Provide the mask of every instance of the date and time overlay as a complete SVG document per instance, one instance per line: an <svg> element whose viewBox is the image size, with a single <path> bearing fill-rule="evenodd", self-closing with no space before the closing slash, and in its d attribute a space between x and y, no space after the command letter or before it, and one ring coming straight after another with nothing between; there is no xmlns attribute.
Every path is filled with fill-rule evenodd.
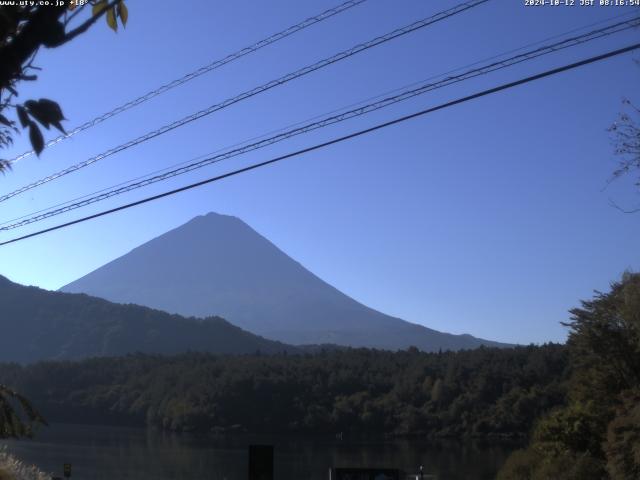
<svg viewBox="0 0 640 480"><path fill-rule="evenodd" d="M640 0L522 0L524 7L618 7L640 7ZM66 5L72 7L87 5L88 0L5 0L0 2L0 5L31 6L54 6L58 7Z"/></svg>
<svg viewBox="0 0 640 480"><path fill-rule="evenodd" d="M543 6L552 7L631 7L635 6L640 8L640 0L523 0L524 6L529 7Z"/></svg>

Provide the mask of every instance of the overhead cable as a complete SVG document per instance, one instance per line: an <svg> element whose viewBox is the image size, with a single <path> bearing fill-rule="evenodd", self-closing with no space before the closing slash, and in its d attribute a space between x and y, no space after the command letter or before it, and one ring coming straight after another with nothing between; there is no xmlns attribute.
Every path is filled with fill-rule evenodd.
<svg viewBox="0 0 640 480"><path fill-rule="evenodd" d="M136 138L83 161L8 193L0 196L1 203L15 196L72 173L120 152L147 141L237 103L325 67L382 44L458 14L485 3L490 0L471 0L388 33L352 47L339 53L276 79L194 113Z"/></svg>
<svg viewBox="0 0 640 480"><path fill-rule="evenodd" d="M279 162L283 160L295 157L355 138L371 133L375 131L457 105L521 85L610 58L639 49L640 42L632 45L543 72L479 92L407 115L343 136L258 163L178 188L94 214L5 241L0 242L0 246L11 244L94 219L111 214L189 190Z"/></svg>
<svg viewBox="0 0 640 480"><path fill-rule="evenodd" d="M256 150L284 140L357 117L361 116L428 92L522 63L545 55L621 32L640 25L640 16L636 18L617 23L577 36L547 45L467 71L461 74L447 77L437 82L424 83L416 88L408 89L397 94L338 114L329 116L322 119L234 149L196 161L172 170L161 173L91 196L86 197L58 208L53 207L47 211L13 223L0 227L0 231L7 231L41 221L74 210L162 181Z"/></svg>
<svg viewBox="0 0 640 480"><path fill-rule="evenodd" d="M230 54L223 58L214 61L144 94L86 122L47 142L44 147L50 147L85 130L93 127L113 117L192 80L252 53L301 31L309 27L332 17L363 3L368 0L349 0L333 8L327 10L317 15L308 18L298 23L242 49ZM35 153L31 150L10 159L8 163L14 163Z"/></svg>

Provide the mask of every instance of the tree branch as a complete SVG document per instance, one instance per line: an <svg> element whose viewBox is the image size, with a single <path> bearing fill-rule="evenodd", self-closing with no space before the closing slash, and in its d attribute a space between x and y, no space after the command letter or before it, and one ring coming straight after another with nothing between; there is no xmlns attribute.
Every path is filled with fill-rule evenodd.
<svg viewBox="0 0 640 480"><path fill-rule="evenodd" d="M86 5L79 6L72 14L65 18L65 27L79 14L83 11L88 4L84 4Z"/></svg>
<svg viewBox="0 0 640 480"><path fill-rule="evenodd" d="M610 198L609 199L609 205L623 213L628 214L632 214L640 212L640 207L635 208L630 210L626 210L621 207Z"/></svg>
<svg viewBox="0 0 640 480"><path fill-rule="evenodd" d="M73 30L66 33L63 41L58 45L62 45L68 42L77 36L85 32L100 18L107 13L108 9L109 10L121 2L123 0L113 0L112 2L108 3L106 7L101 10L98 14L94 15L79 26Z"/></svg>

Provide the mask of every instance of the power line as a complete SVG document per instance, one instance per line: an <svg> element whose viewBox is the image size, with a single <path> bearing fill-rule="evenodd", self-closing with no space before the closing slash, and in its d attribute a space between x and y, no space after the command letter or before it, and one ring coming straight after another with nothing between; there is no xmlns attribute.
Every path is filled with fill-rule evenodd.
<svg viewBox="0 0 640 480"><path fill-rule="evenodd" d="M640 48L640 42L632 45L573 63L556 68L495 87L429 108L343 136L255 164L178 188L78 219L12 239L0 243L3 246L104 216L192 189L227 178L276 163L286 159L298 156L358 137L394 125L482 97L541 79L629 52Z"/></svg>
<svg viewBox="0 0 640 480"><path fill-rule="evenodd" d="M0 231L7 231L40 221L162 181L166 180L245 153L265 147L284 140L375 111L428 92L493 72L561 50L592 41L630 29L640 25L640 16L632 19L620 22L548 45L465 72L459 75L447 77L437 82L423 84L416 88L406 90L396 95L349 110L278 134L241 147L188 164L138 181L134 180L124 186L104 190L93 196L89 195L75 201L68 202L59 208L51 207L46 212L0 227Z"/></svg>
<svg viewBox="0 0 640 480"><path fill-rule="evenodd" d="M445 72L431 76L425 79L390 90L331 111L322 113L306 119L235 143L198 156L136 177L60 203L1 222L1 226L59 207L67 205L96 195L155 175L193 162L229 149L244 145L259 139L263 139L275 133L283 132L289 129L345 110L407 89L431 80L443 77L483 63L501 58L512 53L518 52L570 34L574 33L624 17L629 17L636 12L626 12L593 22L562 33L558 34L503 52Z"/></svg>
<svg viewBox="0 0 640 480"><path fill-rule="evenodd" d="M200 76L212 71L301 31L315 24L330 18L363 3L368 0L349 0L344 3L298 23L253 44L199 68L157 88L135 99L121 105L53 139L46 143L44 147L49 147L107 120L170 90L186 83ZM36 152L29 150L8 161L14 163L31 155Z"/></svg>
<svg viewBox="0 0 640 480"><path fill-rule="evenodd" d="M208 107L174 122L104 152L4 195L0 196L0 203L15 196L81 169L115 154L211 114L217 111L281 85L362 52L455 15L485 3L490 0L471 0L393 31L365 42L315 63L307 66L221 102Z"/></svg>
<svg viewBox="0 0 640 480"><path fill-rule="evenodd" d="M595 26L604 24L610 21L633 15L634 11L629 11L609 17L551 36L482 59L430 77L387 91L330 111L288 125L235 143L178 163L170 165L136 177L69 200L64 201L51 206L0 222L0 226L6 225L58 207L64 206L87 198L146 178L204 158L222 151L252 142L306 123L365 103L374 100L399 92L431 80L443 77L483 63L501 58L507 55L527 49Z"/></svg>

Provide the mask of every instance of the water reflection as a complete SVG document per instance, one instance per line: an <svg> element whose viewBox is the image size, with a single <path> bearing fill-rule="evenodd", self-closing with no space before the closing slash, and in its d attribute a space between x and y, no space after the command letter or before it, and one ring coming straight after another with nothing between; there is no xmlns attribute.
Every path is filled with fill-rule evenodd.
<svg viewBox="0 0 640 480"><path fill-rule="evenodd" d="M415 472L418 465L425 465L425 472L437 474L439 479L446 480L492 479L515 445L477 442L429 442L417 439L356 439L345 436L343 440L324 436L247 435L241 434L211 437L167 433L145 429L57 424L43 430L32 441L7 441L8 449L26 462L35 464L45 471L60 475L63 463L73 463L73 480L134 480L234 480L247 478L248 444L273 444L275 448L275 475L277 479L327 480L329 466L358 467L393 467Z"/></svg>

